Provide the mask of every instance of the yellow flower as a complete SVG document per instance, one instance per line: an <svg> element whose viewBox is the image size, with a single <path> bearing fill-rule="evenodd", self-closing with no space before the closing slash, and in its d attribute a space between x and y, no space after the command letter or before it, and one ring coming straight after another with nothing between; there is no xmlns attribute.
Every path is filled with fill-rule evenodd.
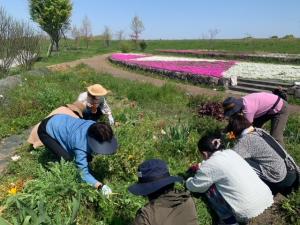
<svg viewBox="0 0 300 225"><path fill-rule="evenodd" d="M133 155L129 155L128 158L128 160L130 160L134 159L134 156Z"/></svg>
<svg viewBox="0 0 300 225"><path fill-rule="evenodd" d="M16 195L17 191L17 189L18 188L14 187L12 188L7 192L11 195Z"/></svg>

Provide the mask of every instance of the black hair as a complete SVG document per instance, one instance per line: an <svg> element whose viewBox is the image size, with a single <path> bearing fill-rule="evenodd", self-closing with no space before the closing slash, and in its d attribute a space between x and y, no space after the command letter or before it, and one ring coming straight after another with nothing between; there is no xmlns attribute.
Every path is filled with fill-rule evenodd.
<svg viewBox="0 0 300 225"><path fill-rule="evenodd" d="M212 153L219 150L225 149L225 146L221 138L222 137L220 132L212 132L214 133L209 133L203 136L198 142L198 150L201 152L207 151Z"/></svg>
<svg viewBox="0 0 300 225"><path fill-rule="evenodd" d="M174 183L170 183L172 184L167 185L156 191L152 193L147 196L150 201L156 199L161 195L169 192L173 190L174 190L175 183L174 185Z"/></svg>
<svg viewBox="0 0 300 225"><path fill-rule="evenodd" d="M245 117L245 116L241 114L237 114L229 119L229 125L228 123L227 130L228 132L232 132L237 136L241 135L242 131L248 128L252 125Z"/></svg>
<svg viewBox="0 0 300 225"><path fill-rule="evenodd" d="M105 123L101 122L97 122L90 126L88 130L88 135L93 138L100 142L108 141L112 139L113 135L113 132L111 126Z"/></svg>

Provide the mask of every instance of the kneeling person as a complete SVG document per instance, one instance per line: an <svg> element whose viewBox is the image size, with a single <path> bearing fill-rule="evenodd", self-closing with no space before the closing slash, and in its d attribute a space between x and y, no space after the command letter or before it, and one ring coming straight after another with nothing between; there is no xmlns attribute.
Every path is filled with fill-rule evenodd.
<svg viewBox="0 0 300 225"><path fill-rule="evenodd" d="M63 158L68 161L72 161L75 156L75 161L81 172L82 179L86 182L94 186L95 188L100 189L106 193L110 194L111 192L110 188L106 185L104 185L92 176L89 171L88 163L91 159L93 154L102 154L104 155L116 153L118 145L117 141L113 135L113 132L110 126L104 123L97 123L94 121L75 118L68 115L63 115L59 114L45 119L41 123L38 128L38 134L40 139L48 149L58 156Z"/></svg>
<svg viewBox="0 0 300 225"><path fill-rule="evenodd" d="M149 203L139 210L132 225L197 225L197 215L194 203L188 192L181 192L174 189L174 183L182 181L181 177L170 176L168 168L164 161L157 159L144 161L138 168L138 182L135 184L129 187L129 191L134 194L148 197Z"/></svg>

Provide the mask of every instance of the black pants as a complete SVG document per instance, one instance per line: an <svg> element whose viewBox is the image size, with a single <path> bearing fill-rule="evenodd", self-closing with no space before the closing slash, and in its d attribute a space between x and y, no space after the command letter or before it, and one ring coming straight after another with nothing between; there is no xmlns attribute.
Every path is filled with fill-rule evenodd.
<svg viewBox="0 0 300 225"><path fill-rule="evenodd" d="M50 117L45 119L40 123L40 124L38 128L38 135L40 139L47 149L48 149L61 159L61 156L64 160L68 161L72 161L73 159L73 155L71 154L61 146L59 142L54 139L47 133L46 129L47 123L52 117Z"/></svg>
<svg viewBox="0 0 300 225"><path fill-rule="evenodd" d="M295 170L288 170L286 176L282 181L275 183L271 182L267 180L263 177L261 169L258 163L250 159L245 159L249 164L255 171L264 183L269 187L272 192L273 195L277 195L275 194L280 193L283 195L287 195L291 193L292 191L297 178L297 175Z"/></svg>

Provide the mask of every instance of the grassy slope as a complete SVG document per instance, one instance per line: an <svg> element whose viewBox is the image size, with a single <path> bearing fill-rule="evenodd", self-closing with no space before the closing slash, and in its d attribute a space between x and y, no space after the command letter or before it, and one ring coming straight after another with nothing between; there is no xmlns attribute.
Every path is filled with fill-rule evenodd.
<svg viewBox="0 0 300 225"><path fill-rule="evenodd" d="M35 208L34 213L47 212L52 224L56 224L57 217L67 219L71 213L73 197L81 198L81 205L78 218L80 224L127 224L133 217L136 210L144 203L143 199L132 196L126 191L126 187L136 179L136 167L144 159L156 157L166 160L170 166L172 174L176 174L185 170L191 163L199 161L196 146L197 140L204 132L225 125L210 118L198 118L194 116L195 104L206 99L202 96L196 99L192 99L169 85L159 88L146 84L138 84L133 82L115 78L102 74L97 74L84 66L64 73L49 74L42 76L24 75L25 84L10 92L5 107L0 109L1 134L5 135L17 132L39 121L48 113L56 107L75 100L79 92L83 90L88 84L99 83L113 91L108 100L112 108L116 121L121 124L115 130L120 143L120 148L117 155L108 157L98 156L93 163L97 177L109 183L117 194L109 201L102 199L100 194L85 185L78 183L78 175L73 165L65 163L46 166L51 171L40 168L40 164L45 165L51 158L43 148L29 154L27 145L17 151L22 157L21 161L11 163L6 174L0 177L0 205L4 205L7 198L7 191L13 181L20 186L18 195L9 198L9 207L4 212L4 217L11 221L15 218L20 220L29 213L28 208ZM285 136L288 150L300 161L298 150L300 146L300 117L291 116ZM211 219L202 201L197 200L197 207L200 224L211 224ZM293 216L294 207L299 207L299 193L286 203L286 207ZM22 189L23 181L35 179L27 184ZM166 130L166 135L162 134L161 129ZM41 204L44 200L48 204Z"/></svg>

